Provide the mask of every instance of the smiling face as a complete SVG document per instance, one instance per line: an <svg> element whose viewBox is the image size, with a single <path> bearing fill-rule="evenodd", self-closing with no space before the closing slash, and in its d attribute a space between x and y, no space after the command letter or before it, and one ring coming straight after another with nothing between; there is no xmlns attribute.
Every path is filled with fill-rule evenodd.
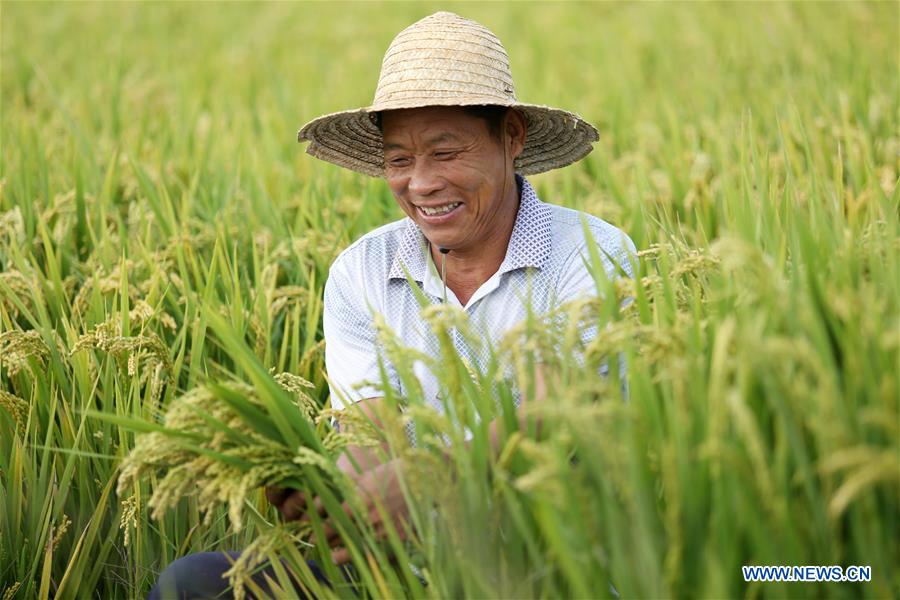
<svg viewBox="0 0 900 600"><path fill-rule="evenodd" d="M498 232L505 233L507 242L518 207L518 193L514 178L513 161L521 153L525 136L524 121L518 113L510 111L504 119L498 137L491 134L486 121L458 107L428 107L384 112L381 117L384 141L385 177L397 201L406 214L418 224L425 236L433 245L463 253L496 243Z"/></svg>

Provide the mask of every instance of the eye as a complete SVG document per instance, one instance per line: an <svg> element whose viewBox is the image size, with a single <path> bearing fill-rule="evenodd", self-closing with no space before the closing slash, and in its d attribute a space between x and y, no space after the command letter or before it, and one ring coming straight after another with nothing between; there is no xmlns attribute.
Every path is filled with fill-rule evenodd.
<svg viewBox="0 0 900 600"><path fill-rule="evenodd" d="M440 160L448 160L454 158L458 153L457 151L449 150L441 150L435 152L434 155L435 159Z"/></svg>
<svg viewBox="0 0 900 600"><path fill-rule="evenodd" d="M408 166L410 163L410 159L406 157L393 157L388 160L388 165L394 168L402 168Z"/></svg>

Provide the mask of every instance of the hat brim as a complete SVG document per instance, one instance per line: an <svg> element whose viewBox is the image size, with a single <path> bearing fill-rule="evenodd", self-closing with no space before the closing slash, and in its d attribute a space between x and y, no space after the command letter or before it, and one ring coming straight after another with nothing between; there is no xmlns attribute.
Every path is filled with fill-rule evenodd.
<svg viewBox="0 0 900 600"><path fill-rule="evenodd" d="M322 160L374 177L384 176L382 133L369 117L373 113L401 108L417 108L425 106L445 106L498 105L497 101L461 103L458 97L442 102L440 98L429 98L427 103L417 106L387 107L373 106L324 115L306 124L298 133L298 141L309 141L307 153ZM599 136L597 129L573 113L550 107L521 103L502 104L520 111L528 124L524 149L515 162L515 171L523 175L537 174L572 164L590 153Z"/></svg>

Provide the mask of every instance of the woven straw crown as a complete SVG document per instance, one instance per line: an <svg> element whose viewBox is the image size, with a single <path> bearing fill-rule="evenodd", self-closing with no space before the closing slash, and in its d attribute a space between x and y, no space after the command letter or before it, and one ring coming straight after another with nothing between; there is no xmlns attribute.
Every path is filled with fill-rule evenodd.
<svg viewBox="0 0 900 600"><path fill-rule="evenodd" d="M596 129L576 115L559 109L517 102L507 53L497 37L482 25L449 12L437 12L407 27L394 38L384 57L373 104L368 107L325 115L306 124L298 133L298 141L310 141L307 152L313 156L371 176L383 176L383 153L381 132L370 117L380 111L435 106L499 105L515 108L523 114L528 127L524 149L515 162L516 171L524 175L539 173L571 164L588 154L598 137Z"/></svg>

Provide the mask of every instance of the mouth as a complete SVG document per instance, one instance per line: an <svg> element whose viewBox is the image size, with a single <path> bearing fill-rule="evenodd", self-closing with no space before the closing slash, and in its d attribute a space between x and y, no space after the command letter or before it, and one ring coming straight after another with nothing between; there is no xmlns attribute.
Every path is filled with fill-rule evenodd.
<svg viewBox="0 0 900 600"><path fill-rule="evenodd" d="M453 202L429 207L423 206L416 206L416 209L419 214L426 222L435 223L446 221L454 215L463 204L459 202Z"/></svg>

